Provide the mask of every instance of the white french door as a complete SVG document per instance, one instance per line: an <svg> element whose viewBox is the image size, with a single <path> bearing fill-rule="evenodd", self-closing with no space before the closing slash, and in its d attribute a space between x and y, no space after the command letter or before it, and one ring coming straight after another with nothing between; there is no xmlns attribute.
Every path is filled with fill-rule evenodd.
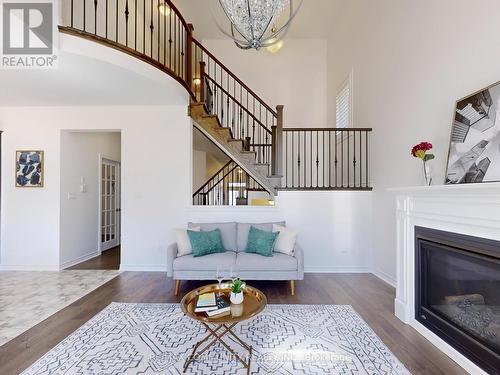
<svg viewBox="0 0 500 375"><path fill-rule="evenodd" d="M120 220L121 216L120 193L120 163L112 160L102 159L101 163L100 180L100 233L99 237L100 245L100 251L104 251L117 246L120 244Z"/></svg>

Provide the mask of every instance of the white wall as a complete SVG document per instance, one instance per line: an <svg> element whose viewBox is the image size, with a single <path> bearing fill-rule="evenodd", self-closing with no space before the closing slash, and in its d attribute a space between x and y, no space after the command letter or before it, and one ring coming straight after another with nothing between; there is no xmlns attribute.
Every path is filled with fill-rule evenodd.
<svg viewBox="0 0 500 375"><path fill-rule="evenodd" d="M192 186L193 190L193 193L199 189L206 181L207 167L207 153L202 151L193 150L193 182Z"/></svg>
<svg viewBox="0 0 500 375"><path fill-rule="evenodd" d="M195 207L191 206L192 124L186 114L186 106L160 107L62 107L0 108L0 129L4 131L2 154L2 216L1 269L58 269L61 231L60 218L62 192L60 177L61 155L61 130L79 129L122 131L122 270L166 270L166 247L175 240L171 229L185 226L187 221L232 221L259 222L283 220L300 232L299 240L305 250L307 271L369 271L370 238L359 234L370 231L371 193L280 192L276 207ZM14 151L20 148L44 149L46 153L46 187L42 189L14 189Z"/></svg>
<svg viewBox="0 0 500 375"><path fill-rule="evenodd" d="M61 188L60 192L61 206L60 237L60 265L64 268L98 255L99 239L99 199L100 157L117 161L121 161L121 137L119 132L110 133L106 132L94 133L61 131L61 149L60 153L61 171ZM86 187L86 191L82 193L80 189L82 177Z"/></svg>
<svg viewBox="0 0 500 375"><path fill-rule="evenodd" d="M2 153L2 214L1 269L59 269L61 193L60 169L61 163L61 130L78 129L121 131L123 148L122 159L122 261L128 264L160 264L165 261L166 234L176 221L176 204L184 208L189 202L191 178L189 164L191 160L191 148L189 144L191 125L184 106L160 107L136 107L32 107L0 108L0 129L4 131ZM40 189L15 189L14 184L14 154L16 149L41 149L45 151L45 187ZM169 163L165 160L188 161L185 165L177 162ZM183 186L176 181L184 181Z"/></svg>
<svg viewBox="0 0 500 375"><path fill-rule="evenodd" d="M252 50L244 51L239 49L229 40L204 40L203 44L224 64L268 104L273 108L280 104L284 105L285 127L327 127L327 69L326 65L327 47L326 40L316 39L302 39L286 40L283 48L277 53L273 54L263 50L258 51Z"/></svg>
<svg viewBox="0 0 500 375"><path fill-rule="evenodd" d="M443 184L455 101L500 79L500 48L498 44L500 4L497 0L480 0L472 3L466 0L419 1L403 0L359 0L347 2L332 30L328 46L329 93L328 97L329 119L331 123L334 119L336 90L347 76L350 70L354 68L354 126L373 126L372 148L374 192L373 267L379 275L394 280L396 271L394 196L386 192L387 187L421 184L421 163L410 156L410 148L419 141L427 140L434 144L436 159L433 166L435 184Z"/></svg>

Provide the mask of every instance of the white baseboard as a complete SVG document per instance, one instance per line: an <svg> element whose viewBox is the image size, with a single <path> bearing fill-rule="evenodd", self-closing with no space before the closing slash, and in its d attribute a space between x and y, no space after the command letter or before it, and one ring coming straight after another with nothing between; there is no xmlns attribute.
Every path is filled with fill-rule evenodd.
<svg viewBox="0 0 500 375"><path fill-rule="evenodd" d="M305 267L304 272L307 273L371 273L371 272L370 268L366 267L323 267L313 266L311 267Z"/></svg>
<svg viewBox="0 0 500 375"><path fill-rule="evenodd" d="M139 264L120 264L120 271L122 272L126 271L139 272L167 272L167 266L165 265L146 265L148 264L143 265Z"/></svg>
<svg viewBox="0 0 500 375"><path fill-rule="evenodd" d="M60 270L59 265L0 265L0 271L58 271Z"/></svg>
<svg viewBox="0 0 500 375"><path fill-rule="evenodd" d="M83 262L98 256L100 255L99 251L94 251L92 252L76 258L74 259L60 264L60 270L62 270Z"/></svg>
<svg viewBox="0 0 500 375"><path fill-rule="evenodd" d="M371 272L371 273L393 287L396 288L396 280L391 276L386 273L379 270L372 269Z"/></svg>

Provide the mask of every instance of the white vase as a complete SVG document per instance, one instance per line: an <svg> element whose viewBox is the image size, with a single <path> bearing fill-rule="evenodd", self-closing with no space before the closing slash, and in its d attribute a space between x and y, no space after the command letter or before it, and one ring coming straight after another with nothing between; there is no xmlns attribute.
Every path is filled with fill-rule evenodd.
<svg viewBox="0 0 500 375"><path fill-rule="evenodd" d="M242 303L244 299L243 292L237 293L235 293L231 292L230 298L230 302L233 304L240 304Z"/></svg>

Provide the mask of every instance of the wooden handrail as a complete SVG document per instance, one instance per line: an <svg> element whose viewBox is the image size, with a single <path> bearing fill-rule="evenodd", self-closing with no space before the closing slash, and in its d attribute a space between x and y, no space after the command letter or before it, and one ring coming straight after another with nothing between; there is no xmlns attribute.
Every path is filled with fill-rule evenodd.
<svg viewBox="0 0 500 375"><path fill-rule="evenodd" d="M262 99L241 80L229 69L207 49L198 41L193 37L193 43L197 46L213 60L220 66L223 68L226 73L243 87L247 91L254 97L271 113L276 117L277 113Z"/></svg>
<svg viewBox="0 0 500 375"><path fill-rule="evenodd" d="M219 84L212 78L205 74L206 79L208 80L234 102L242 109L255 121L269 134L271 134L271 130L270 130L252 113L242 104L233 96Z"/></svg>

